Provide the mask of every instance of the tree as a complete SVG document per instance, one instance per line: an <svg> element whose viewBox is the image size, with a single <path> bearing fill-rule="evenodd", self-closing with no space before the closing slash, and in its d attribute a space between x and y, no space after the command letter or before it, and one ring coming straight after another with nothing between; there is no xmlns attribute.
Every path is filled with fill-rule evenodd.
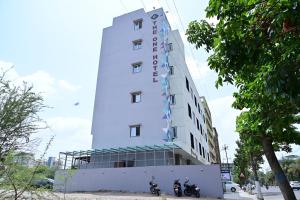
<svg viewBox="0 0 300 200"><path fill-rule="evenodd" d="M0 77L0 144L0 163L10 151L19 149L24 148L30 139L30 135L34 133L41 128L45 128L40 125L42 121L37 114L44 108L43 102L43 98L38 94L33 91L33 87L28 85L27 83L24 83L20 86L14 84L10 81L5 79L6 71Z"/></svg>
<svg viewBox="0 0 300 200"><path fill-rule="evenodd" d="M235 157L233 162L235 167L234 168L234 176L235 182L239 183L240 185L244 185L246 180L248 179L250 174L249 169L249 160L248 156L244 150L243 148L243 144L241 141L237 141L236 143L238 147L236 150Z"/></svg>
<svg viewBox="0 0 300 200"><path fill-rule="evenodd" d="M214 50L208 60L209 67L218 73L218 78L216 82L217 87L225 83L232 83L238 88L238 92L234 93L235 101L233 106L238 109L248 109L249 115L247 122L251 129L248 136L260 142L269 164L275 175L276 180L285 199L294 200L295 196L278 161L274 152L274 146L288 151L290 143L300 144L300 135L293 124L299 123L300 101L300 69L300 6L298 0L282 1L277 0L271 1L252 0L248 1L232 1L210 0L209 5L206 9L207 17L217 17L218 22L215 26L203 20L199 22L194 21L190 23L187 32L189 42L195 44L197 48L204 46L207 51Z"/></svg>

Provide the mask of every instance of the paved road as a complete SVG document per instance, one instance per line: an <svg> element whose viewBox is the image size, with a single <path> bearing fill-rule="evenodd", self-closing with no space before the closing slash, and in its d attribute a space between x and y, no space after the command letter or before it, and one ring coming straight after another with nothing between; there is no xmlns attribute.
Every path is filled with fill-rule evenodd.
<svg viewBox="0 0 300 200"><path fill-rule="evenodd" d="M279 187L271 187L267 190L264 188L262 188L262 192L264 197L264 200L283 200L283 196L281 194ZM229 193L229 192L224 194L224 198L227 200L256 200L256 195L249 195L248 193L241 191L234 193ZM294 192L296 196L296 198L300 200L300 190L294 190ZM256 191L253 192L256 193Z"/></svg>

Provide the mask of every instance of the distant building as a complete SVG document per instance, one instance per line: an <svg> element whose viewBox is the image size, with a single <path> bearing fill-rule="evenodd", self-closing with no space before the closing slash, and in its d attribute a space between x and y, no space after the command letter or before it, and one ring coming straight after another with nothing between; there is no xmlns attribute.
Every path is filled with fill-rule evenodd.
<svg viewBox="0 0 300 200"><path fill-rule="evenodd" d="M221 159L220 150L218 137L218 133L215 127L213 127L214 137L214 148L215 146L214 150L215 148L216 161L215 163L221 164Z"/></svg>
<svg viewBox="0 0 300 200"><path fill-rule="evenodd" d="M205 97L202 96L200 99L201 99L201 104L203 105L204 111L203 116L206 129L205 137L208 138L209 156L209 162L212 163L216 163L220 164L221 162L220 156L220 152L218 138L218 134L215 128L213 128L212 123L211 113Z"/></svg>
<svg viewBox="0 0 300 200"><path fill-rule="evenodd" d="M54 157L49 157L47 162L47 166L51 168L55 166L56 160L56 158Z"/></svg>

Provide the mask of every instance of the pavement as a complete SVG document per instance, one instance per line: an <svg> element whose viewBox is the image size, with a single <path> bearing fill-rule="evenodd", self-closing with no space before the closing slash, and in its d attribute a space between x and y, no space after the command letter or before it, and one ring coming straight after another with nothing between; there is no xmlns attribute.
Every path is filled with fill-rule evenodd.
<svg viewBox="0 0 300 200"><path fill-rule="evenodd" d="M224 199L229 200L256 200L256 190L253 191L254 194L252 195L248 194L248 193L241 190L241 191L233 193L232 192L228 192L224 194ZM267 191L264 187L261 189L264 199L265 200L284 200L282 195L281 194L279 187L275 186L271 186ZM300 200L300 190L294 190L294 192L296 196L297 199Z"/></svg>

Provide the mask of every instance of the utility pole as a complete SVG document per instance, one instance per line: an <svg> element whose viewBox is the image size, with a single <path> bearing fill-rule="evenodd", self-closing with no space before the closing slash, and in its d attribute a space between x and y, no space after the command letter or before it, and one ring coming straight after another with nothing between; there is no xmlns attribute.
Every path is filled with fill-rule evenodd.
<svg viewBox="0 0 300 200"><path fill-rule="evenodd" d="M228 145L224 144L222 148L222 150L226 151L225 152L227 164L227 169L229 170L230 176L230 181L231 179L231 170L229 168L228 157L227 153L228 147Z"/></svg>
<svg viewBox="0 0 300 200"><path fill-rule="evenodd" d="M225 152L227 164L227 168L229 169L228 157L227 153L228 147L228 145L224 144L222 148L222 150L226 151Z"/></svg>

